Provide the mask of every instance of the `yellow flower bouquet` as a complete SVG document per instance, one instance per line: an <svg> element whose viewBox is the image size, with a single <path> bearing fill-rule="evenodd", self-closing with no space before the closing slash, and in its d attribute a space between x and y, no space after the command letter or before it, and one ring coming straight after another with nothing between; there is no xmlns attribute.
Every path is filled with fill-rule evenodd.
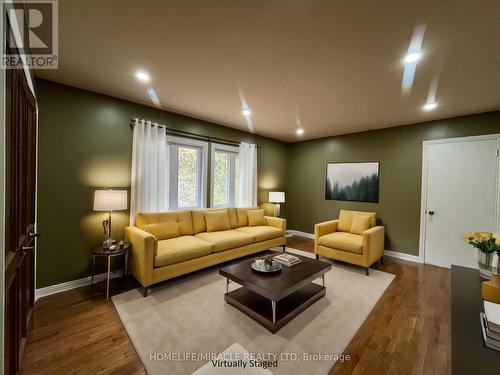
<svg viewBox="0 0 500 375"><path fill-rule="evenodd" d="M468 243L478 250L476 254L480 271L480 275L484 278L489 279L495 274L500 274L500 266L499 262L500 256L500 235L490 232L472 232L464 234L464 241Z"/></svg>
<svg viewBox="0 0 500 375"><path fill-rule="evenodd" d="M497 253L500 257L500 235L490 232L471 232L464 235L464 241L470 244L475 248L484 253L492 254L493 253Z"/></svg>

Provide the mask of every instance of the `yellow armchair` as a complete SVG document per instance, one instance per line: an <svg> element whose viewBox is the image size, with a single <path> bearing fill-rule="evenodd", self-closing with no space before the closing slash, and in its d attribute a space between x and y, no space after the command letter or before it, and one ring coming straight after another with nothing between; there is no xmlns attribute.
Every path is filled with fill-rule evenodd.
<svg viewBox="0 0 500 375"><path fill-rule="evenodd" d="M369 269L372 264L379 260L383 260L385 230L383 226L376 226L376 214L372 212L368 212L341 210L339 219L320 223L315 225L314 231L315 235L315 249L316 259L321 256L361 266L366 268L366 274L369 275Z"/></svg>

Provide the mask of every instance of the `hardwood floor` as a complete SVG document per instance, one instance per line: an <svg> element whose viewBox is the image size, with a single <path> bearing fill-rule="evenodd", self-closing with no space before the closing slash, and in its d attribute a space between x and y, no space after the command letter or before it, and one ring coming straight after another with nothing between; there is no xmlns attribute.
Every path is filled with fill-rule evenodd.
<svg viewBox="0 0 500 375"><path fill-rule="evenodd" d="M23 365L20 372L24 375L41 374L101 374L132 375L147 374L133 346L111 301L105 300L104 281L92 287L83 287L42 298L36 302L32 320L32 324L25 349ZM112 280L115 293L138 286L132 281Z"/></svg>
<svg viewBox="0 0 500 375"><path fill-rule="evenodd" d="M430 374L445 375L451 373L451 275L448 269L398 260L384 256L384 265L375 268L397 275L344 352L353 358L343 363L338 363L329 374Z"/></svg>
<svg viewBox="0 0 500 375"><path fill-rule="evenodd" d="M336 365L329 374L437 374L442 375L451 373L450 300L450 272L446 269L403 261L385 257L383 264L374 268L395 274L395 278L344 352L351 356L351 360ZM88 286L42 298L36 304L25 352L22 374L142 374L146 372L124 328L112 303L103 297L103 282L91 291ZM288 246L307 251L313 252L313 240L295 236L288 238ZM115 287L125 290L138 286L132 282L115 282Z"/></svg>
<svg viewBox="0 0 500 375"><path fill-rule="evenodd" d="M330 375L337 374L432 374L443 375L451 373L451 275L448 269L399 260L385 256L383 265L375 265L374 268L397 275L344 352L352 357L349 362L339 363L330 371ZM314 243L312 239L295 236L288 239L288 246L301 250L313 252Z"/></svg>

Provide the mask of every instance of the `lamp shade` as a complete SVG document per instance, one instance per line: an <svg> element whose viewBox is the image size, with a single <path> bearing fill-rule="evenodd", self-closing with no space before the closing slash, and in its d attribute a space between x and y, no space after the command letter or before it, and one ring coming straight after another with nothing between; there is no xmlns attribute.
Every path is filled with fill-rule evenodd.
<svg viewBox="0 0 500 375"><path fill-rule="evenodd" d="M94 197L94 202L93 209L96 211L106 211L127 210L127 190L95 190Z"/></svg>
<svg viewBox="0 0 500 375"><path fill-rule="evenodd" d="M284 203L285 201L285 193L283 192L269 192L269 202L274 203Z"/></svg>

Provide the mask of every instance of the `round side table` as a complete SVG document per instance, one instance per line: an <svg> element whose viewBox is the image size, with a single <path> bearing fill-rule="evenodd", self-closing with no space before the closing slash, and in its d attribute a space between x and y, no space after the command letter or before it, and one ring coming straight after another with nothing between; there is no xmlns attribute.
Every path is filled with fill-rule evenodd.
<svg viewBox="0 0 500 375"><path fill-rule="evenodd" d="M96 257L107 257L107 280L106 295L106 299L109 299L110 283L111 262L111 258L119 256L124 256L124 276L127 277L128 273L128 254L130 247L130 243L125 242L121 248L117 243L116 245L116 249L112 250L103 248L102 244L96 245L91 249L92 253L93 261L92 269L91 288L93 284L95 267Z"/></svg>

